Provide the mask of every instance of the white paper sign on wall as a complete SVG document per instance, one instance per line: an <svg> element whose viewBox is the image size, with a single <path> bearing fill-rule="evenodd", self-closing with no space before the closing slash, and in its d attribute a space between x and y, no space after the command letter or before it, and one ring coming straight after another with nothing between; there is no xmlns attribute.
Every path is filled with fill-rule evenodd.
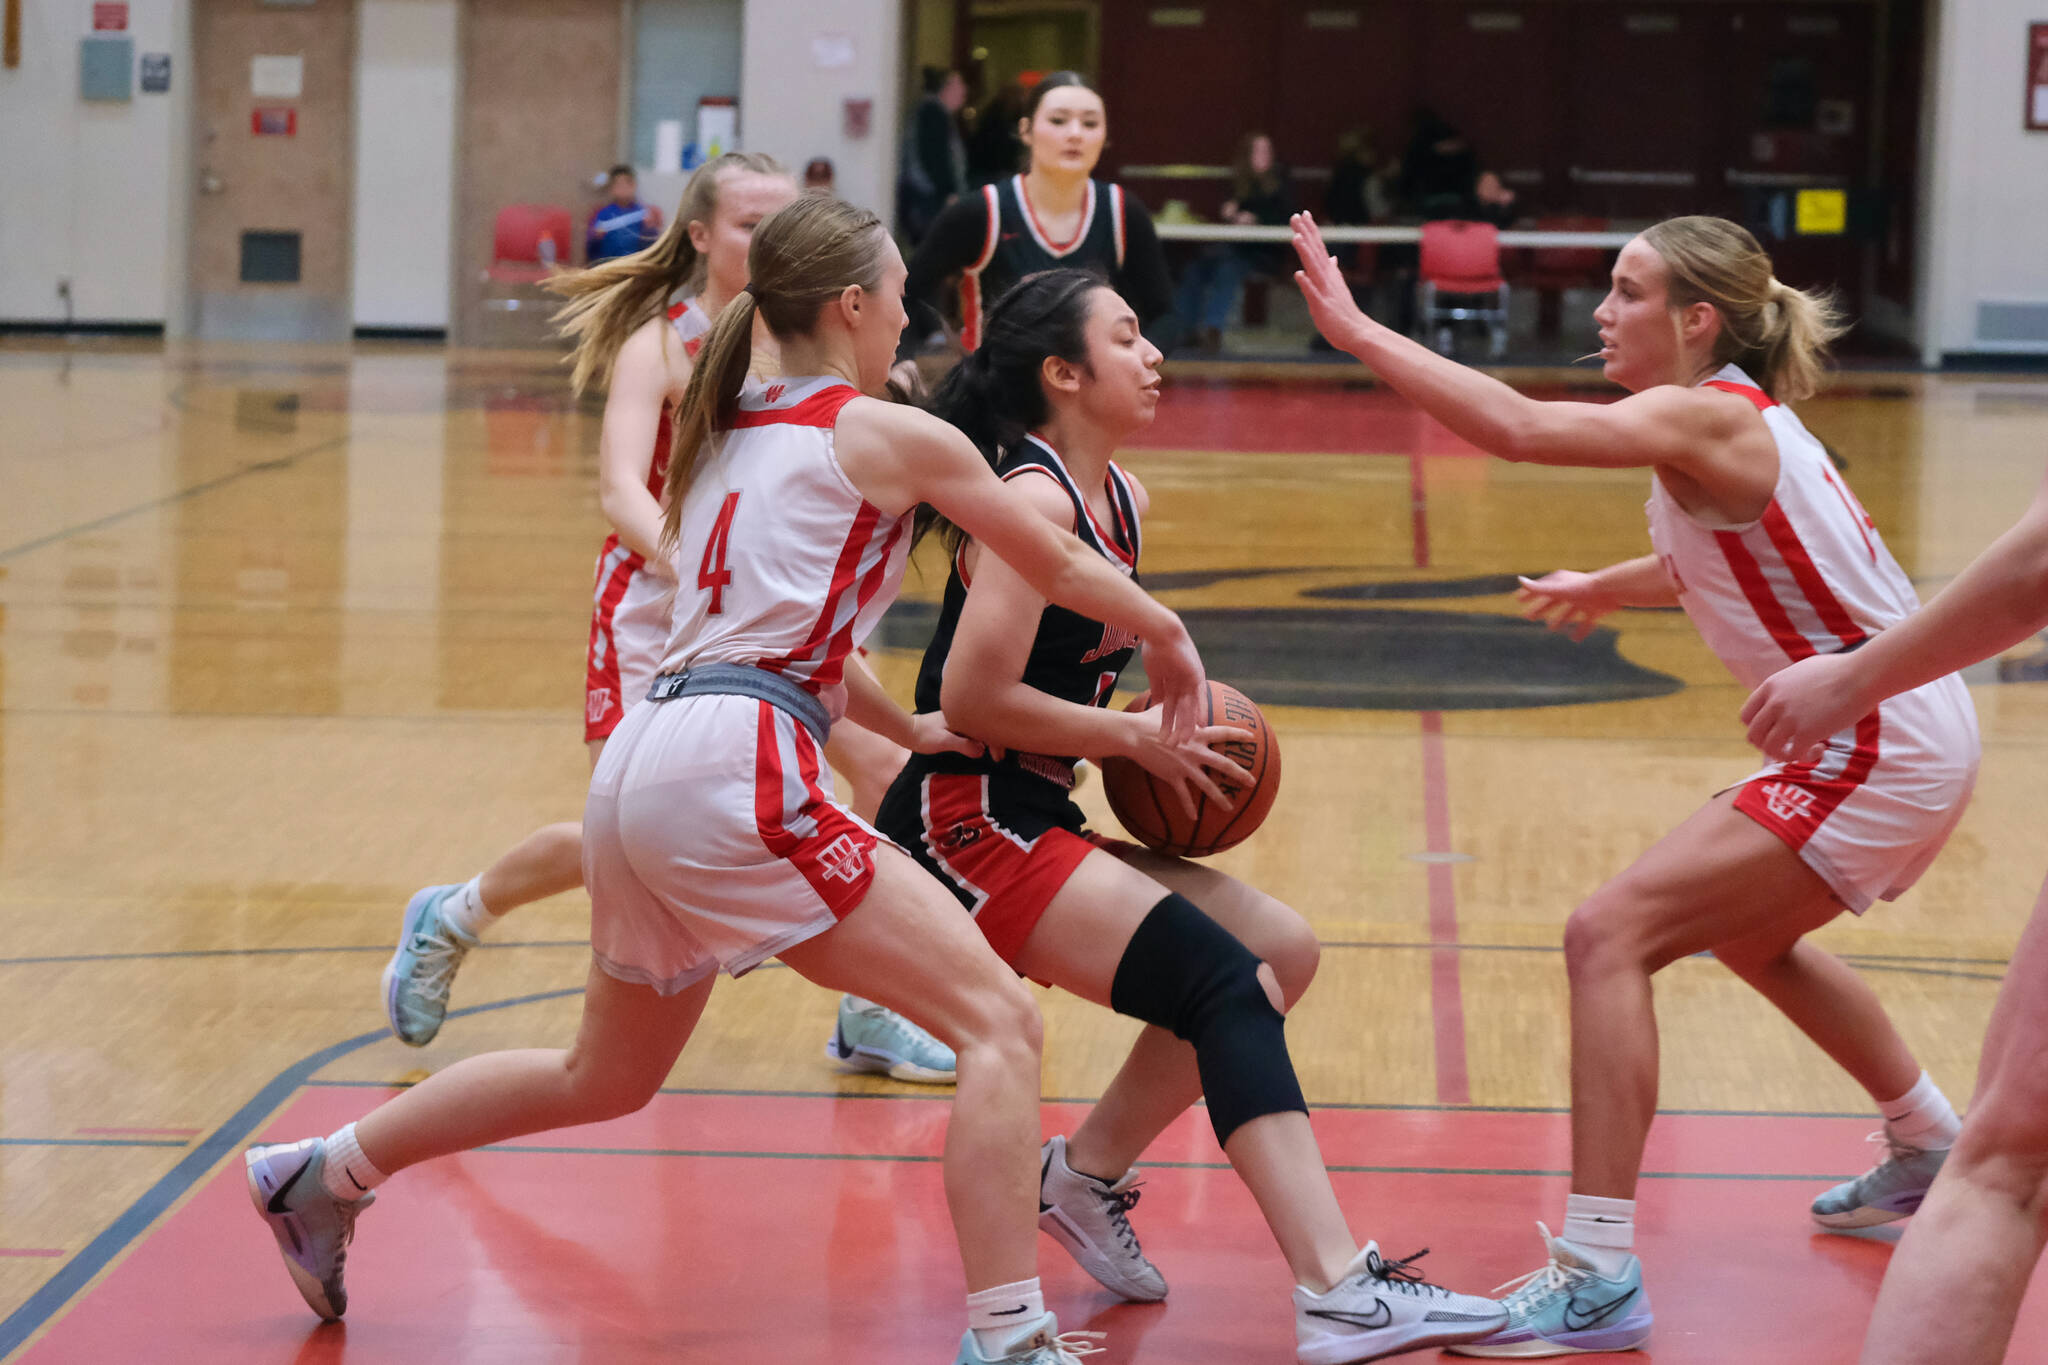
<svg viewBox="0 0 2048 1365"><path fill-rule="evenodd" d="M256 97L294 99L300 98L303 93L304 62L302 54L270 54L253 56L251 60L251 94Z"/></svg>
<svg viewBox="0 0 2048 1365"><path fill-rule="evenodd" d="M844 69L854 65L856 52L853 36L846 33L824 33L815 35L811 39L811 53L814 66L821 70Z"/></svg>

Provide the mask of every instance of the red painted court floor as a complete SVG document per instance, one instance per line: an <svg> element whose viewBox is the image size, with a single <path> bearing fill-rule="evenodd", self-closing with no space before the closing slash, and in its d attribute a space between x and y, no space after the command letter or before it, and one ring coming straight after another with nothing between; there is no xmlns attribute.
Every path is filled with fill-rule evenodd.
<svg viewBox="0 0 2048 1365"><path fill-rule="evenodd" d="M942 1100L664 1094L640 1115L431 1164L398 1176L362 1218L349 1264L350 1309L344 1326L322 1326L305 1310L247 1199L239 1156L222 1166L62 1315L22 1362L293 1362L693 1362L842 1365L950 1362L960 1328L962 1288L936 1163L948 1107ZM1669 1365L1819 1365L1854 1361L1890 1243L1811 1232L1804 1210L1812 1191L1863 1161L1865 1120L1677 1115L1660 1117L1647 1159L1640 1240L1658 1325L1649 1351L1623 1358ZM1427 1246L1432 1278L1480 1292L1539 1264L1533 1220L1561 1216L1567 1135L1564 1115L1453 1110L1322 1110L1315 1121L1354 1230L1397 1257ZM1196 1113L1155 1143L1134 1222L1173 1289L1164 1305L1120 1305L1042 1238L1042 1277L1063 1328L1108 1332L1102 1364L1192 1365L1292 1361L1289 1278L1257 1215ZM371 1107L381 1089L313 1084L260 1131L266 1142L326 1132ZM2048 1360L2048 1314L2038 1278L2010 1360ZM1080 1107L1047 1105L1048 1132L1074 1124Z"/></svg>

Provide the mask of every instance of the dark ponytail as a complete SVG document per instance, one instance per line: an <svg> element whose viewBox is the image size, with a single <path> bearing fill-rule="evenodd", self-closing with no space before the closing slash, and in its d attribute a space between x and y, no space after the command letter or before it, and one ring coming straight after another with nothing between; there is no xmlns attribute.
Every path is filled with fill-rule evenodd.
<svg viewBox="0 0 2048 1365"><path fill-rule="evenodd" d="M1026 276L994 303L985 317L981 343L944 377L928 405L930 410L965 433L993 468L1032 430L1045 422L1050 412L1042 382L1043 361L1054 356L1085 369L1087 364L1086 324L1093 291L1111 287L1100 274L1085 269L1059 268ZM956 552L966 538L961 529L933 513L918 525L920 534L936 526L949 553Z"/></svg>

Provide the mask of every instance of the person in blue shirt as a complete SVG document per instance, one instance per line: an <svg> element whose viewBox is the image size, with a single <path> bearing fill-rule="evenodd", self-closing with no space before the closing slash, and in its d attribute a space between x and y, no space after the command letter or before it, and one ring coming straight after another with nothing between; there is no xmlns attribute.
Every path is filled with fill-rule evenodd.
<svg viewBox="0 0 2048 1365"><path fill-rule="evenodd" d="M586 236L586 258L592 263L633 254L653 244L660 234L663 218L658 208L640 203L637 198L637 179L632 166L621 164L612 167L607 176L607 200L591 217Z"/></svg>

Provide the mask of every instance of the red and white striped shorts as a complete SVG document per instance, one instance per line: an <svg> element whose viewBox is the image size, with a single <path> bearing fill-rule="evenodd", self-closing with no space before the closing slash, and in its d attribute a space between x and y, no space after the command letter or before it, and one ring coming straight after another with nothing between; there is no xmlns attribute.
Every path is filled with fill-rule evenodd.
<svg viewBox="0 0 2048 1365"><path fill-rule="evenodd" d="M1820 875L1848 909L1860 914L1878 899L1895 900L1923 875L1960 820L1974 786L1981 749L1974 708L1959 676L1952 675L1887 701L1851 729L1833 737L1819 763L1774 763L1736 785L1735 807L1777 835Z"/></svg>
<svg viewBox="0 0 2048 1365"><path fill-rule="evenodd" d="M614 733L593 774L583 825L583 871L592 902L592 949L601 967L613 977L674 994L720 969L736 977L832 926L858 906L872 884L879 834L832 798L830 776L812 733L787 712L752 698L717 694L635 705Z"/></svg>
<svg viewBox="0 0 2048 1365"><path fill-rule="evenodd" d="M592 622L586 664L586 742L609 738L629 708L644 699L666 651L675 584L647 571L640 556L614 540L608 541L597 565Z"/></svg>

